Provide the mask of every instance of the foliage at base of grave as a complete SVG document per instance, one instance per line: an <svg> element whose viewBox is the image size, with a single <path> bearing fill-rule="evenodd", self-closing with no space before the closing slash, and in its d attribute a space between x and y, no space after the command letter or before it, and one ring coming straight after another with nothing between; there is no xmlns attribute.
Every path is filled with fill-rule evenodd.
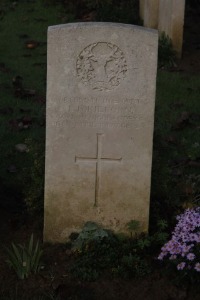
<svg viewBox="0 0 200 300"><path fill-rule="evenodd" d="M6 261L10 267L14 270L17 275L19 279L24 279L30 276L31 273L35 274L39 272L41 268L41 258L43 251L40 246L38 240L34 246L33 237L33 233L30 238L29 242L27 245L23 245L19 244L17 245L13 243L11 249L7 248L6 249L8 254L8 258Z"/></svg>
<svg viewBox="0 0 200 300"><path fill-rule="evenodd" d="M76 278L87 281L92 281L97 279L104 271L108 271L112 276L118 276L126 278L130 278L136 276L141 276L145 275L150 272L150 267L146 261L138 255L135 243L130 240L121 242L118 238L113 236L113 237L91 240L83 245L80 250L76 252L76 260L70 270L71 274Z"/></svg>
<svg viewBox="0 0 200 300"><path fill-rule="evenodd" d="M87 221L89 222L86 222L82 230L78 235L78 236L73 242L73 249L76 250L80 250L83 246L84 248L85 243L87 243L94 240L100 240L104 238L108 238L109 236L109 232L100 227L99 225L93 222Z"/></svg>
<svg viewBox="0 0 200 300"><path fill-rule="evenodd" d="M133 234L131 226L131 238L123 235L116 235L111 232L101 228L100 226L92 222L87 222L78 236L72 243L72 247L75 259L73 264L70 269L70 272L74 278L77 278L86 281L93 281L99 278L105 271L111 277L119 277L126 278L141 277L146 275L151 272L151 262L150 255L151 251L155 251L156 248L165 242L168 236L165 230L166 230L167 225L165 221L159 221L157 231L154 235L150 236L143 234L138 235L137 233Z"/></svg>

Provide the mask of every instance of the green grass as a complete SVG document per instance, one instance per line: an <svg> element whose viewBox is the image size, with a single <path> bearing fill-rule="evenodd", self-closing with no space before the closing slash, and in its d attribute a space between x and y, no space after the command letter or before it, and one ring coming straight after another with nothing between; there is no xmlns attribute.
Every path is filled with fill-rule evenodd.
<svg viewBox="0 0 200 300"><path fill-rule="evenodd" d="M7 190L13 189L13 194L24 194L24 185L31 183L30 170L34 163L34 156L32 152L28 153L20 153L15 151L15 145L21 143L26 143L27 138L31 144L41 145L37 149L41 148L44 152L44 145L45 127L40 125L43 124L45 119L45 104L37 102L41 99L45 100L46 86L46 72L47 30L48 26L60 23L62 22L62 11L60 5L46 5L44 1L18 1L15 6L12 1L1 1L0 8L1 13L0 28L0 37L1 41L0 52L0 60L1 68L0 77L1 91L0 110L6 110L6 113L0 113L0 140L1 138L0 150L1 162L0 160L1 193L6 197ZM13 79L17 76L21 76L23 89L35 90L36 95L32 97L27 96L23 97L16 97L14 94ZM29 129L18 129L19 120L24 117L31 117L33 122ZM38 42L38 46L33 49L28 49L25 44L31 40ZM8 172L8 168L13 165L17 168L17 173L12 173ZM11 112L8 111L11 107Z"/></svg>
<svg viewBox="0 0 200 300"><path fill-rule="evenodd" d="M31 88L36 87L40 92L44 92L45 88L46 46L46 35L48 26L56 24L60 21L60 7L48 6L50 7L45 6L43 1L35 1L31 2L25 1L20 1L13 10L7 9L4 17L1 21L1 38L4 42L0 50L0 55L3 59L3 62L17 74L15 75L23 75L25 87L26 86ZM24 43L28 40L35 40L42 44L34 49L27 49ZM40 68L33 65L39 63L45 64ZM28 36L23 38L23 35Z"/></svg>
<svg viewBox="0 0 200 300"><path fill-rule="evenodd" d="M193 167L189 164L180 162L187 159L198 162L200 155L200 145L198 145L200 138L200 132L199 127L200 115L198 115L200 104L199 85L200 87L200 76L180 73L172 73L164 71L159 71L157 79L157 90L155 116L154 145L153 158L152 183L152 219L155 214L163 214L159 217L169 217L169 222L173 219L169 216L174 216L181 211L185 202L192 202L193 195L187 195L184 191L188 176L192 174L197 177L199 171L199 167ZM183 115L186 115L186 121L183 120Z"/></svg>

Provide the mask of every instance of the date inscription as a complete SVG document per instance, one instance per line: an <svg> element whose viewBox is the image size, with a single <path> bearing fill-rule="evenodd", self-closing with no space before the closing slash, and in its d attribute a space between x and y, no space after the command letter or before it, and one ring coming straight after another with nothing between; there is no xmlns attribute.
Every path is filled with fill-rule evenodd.
<svg viewBox="0 0 200 300"><path fill-rule="evenodd" d="M62 109L60 113L57 113L57 117L56 120L53 116L53 111L52 114L51 119L53 119L52 125L59 128L62 127L76 128L80 127L91 128L120 128L124 129L131 128L136 128L138 123L139 124L149 121L147 119L143 120L143 109L140 108L145 106L143 105L148 103L147 100L141 100L132 98L128 99L128 98L121 100L117 99L97 98L85 99L87 98L66 98L61 99L62 103Z"/></svg>

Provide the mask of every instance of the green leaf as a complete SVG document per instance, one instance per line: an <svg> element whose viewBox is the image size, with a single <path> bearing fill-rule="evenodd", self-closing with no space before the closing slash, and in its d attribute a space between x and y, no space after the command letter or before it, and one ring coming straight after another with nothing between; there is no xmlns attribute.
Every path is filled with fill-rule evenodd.
<svg viewBox="0 0 200 300"><path fill-rule="evenodd" d="M133 231L137 231L138 230L140 226L140 222L136 220L131 220L131 221L127 223L127 226L128 230Z"/></svg>
<svg viewBox="0 0 200 300"><path fill-rule="evenodd" d="M8 249L6 249L9 255L10 259L7 259L6 261L9 265L9 266L13 268L17 274L17 275L20 279L24 279L24 274L23 272L21 260L19 261L17 257L15 256L15 252L13 252L7 248Z"/></svg>
<svg viewBox="0 0 200 300"><path fill-rule="evenodd" d="M12 244L12 248L10 249L6 248L9 257L6 261L11 268L13 268L19 278L22 279L27 278L30 274L31 272L36 273L40 270L41 263L40 260L43 252L40 248L39 242L38 240L34 249L33 237L32 233L29 242L27 246L18 245L17 247L13 242Z"/></svg>
<svg viewBox="0 0 200 300"><path fill-rule="evenodd" d="M36 245L36 246L33 258L33 270L35 274L38 270L39 272L40 266L41 266L40 261L43 251L39 249L39 240Z"/></svg>
<svg viewBox="0 0 200 300"><path fill-rule="evenodd" d="M32 255L33 245L33 234L31 234L31 237L29 243L28 252L30 256Z"/></svg>
<svg viewBox="0 0 200 300"><path fill-rule="evenodd" d="M31 261L32 265L32 268L35 273L37 270L37 265L39 261L38 254L38 250L39 244L38 240L33 254L33 256Z"/></svg>
<svg viewBox="0 0 200 300"><path fill-rule="evenodd" d="M21 256L19 251L17 247L13 242L12 245L14 252L15 255L19 262L20 260L22 263L22 256ZM23 248L23 246L19 245L20 246Z"/></svg>

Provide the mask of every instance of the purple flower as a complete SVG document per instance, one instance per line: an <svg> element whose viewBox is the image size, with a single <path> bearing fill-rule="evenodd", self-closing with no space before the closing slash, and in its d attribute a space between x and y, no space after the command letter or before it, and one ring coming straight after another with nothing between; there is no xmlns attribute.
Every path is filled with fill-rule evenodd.
<svg viewBox="0 0 200 300"><path fill-rule="evenodd" d="M198 263L200 262L196 263L194 269L198 272L200 272L200 263Z"/></svg>
<svg viewBox="0 0 200 300"><path fill-rule="evenodd" d="M177 270L183 270L185 267L186 263L185 262L181 262L181 263L177 265Z"/></svg>
<svg viewBox="0 0 200 300"><path fill-rule="evenodd" d="M198 239L198 235L194 233L190 234L189 237L190 241L196 241Z"/></svg>
<svg viewBox="0 0 200 300"><path fill-rule="evenodd" d="M165 256L166 257L171 260L176 259L180 259L190 261L190 265L186 264L186 262L182 262L177 265L177 270L183 270L187 265L187 269L193 269L200 273L200 263L196 263L195 258L196 260L196 253L199 258L200 238L200 207L196 208L188 209L182 214L176 217L178 222L173 231L171 239L161 248L161 252L158 259L162 260Z"/></svg>
<svg viewBox="0 0 200 300"><path fill-rule="evenodd" d="M165 256L163 252L162 251L158 257L158 260L163 260L164 256Z"/></svg>
<svg viewBox="0 0 200 300"><path fill-rule="evenodd" d="M195 259L195 255L193 253L189 253L187 256L187 259L191 261Z"/></svg>

